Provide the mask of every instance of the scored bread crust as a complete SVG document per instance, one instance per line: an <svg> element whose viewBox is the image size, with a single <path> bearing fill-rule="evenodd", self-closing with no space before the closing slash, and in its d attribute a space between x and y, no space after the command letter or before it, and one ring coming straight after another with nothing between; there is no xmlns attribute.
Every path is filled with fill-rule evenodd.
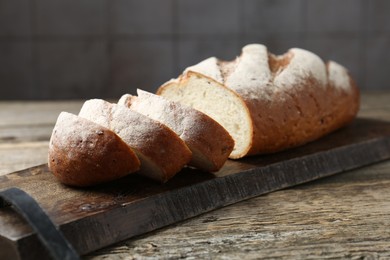
<svg viewBox="0 0 390 260"><path fill-rule="evenodd" d="M344 67L331 61L326 64L315 54L301 49L292 49L284 55L276 56L268 52L265 46L258 44L253 44L244 47L241 56L231 62L221 61L213 57L186 69L178 79L169 81L158 89L157 94L176 101L180 101L180 96L192 77L206 78L219 88L223 85L236 93L244 104L242 110L248 109L247 116L241 119L237 118L231 120L246 120L252 127L252 133L242 133L248 135L248 141L241 151L231 154L230 158L239 158L249 155L275 152L307 143L333 131L351 122L356 115L359 108L359 92L354 82ZM206 108L202 112L210 115L210 109Z"/></svg>
<svg viewBox="0 0 390 260"><path fill-rule="evenodd" d="M237 159L242 157L247 154L251 146L253 138L253 126L250 111L241 96L229 88L210 77L200 73L191 71L188 71L184 74L180 75L178 79L174 79L168 82L158 89L157 95L160 95L169 100L175 101L192 107L208 115L224 127L233 138L235 146L234 146L233 150L229 156L232 159ZM223 110L209 110L213 103L207 104L198 103L196 100L203 93L197 93L196 99L190 96L186 97L186 91L181 90L192 83L190 82L195 82L196 84L195 89L199 85L204 85L204 81L208 85L212 86L213 90L218 89L219 95L215 95L215 102L219 102L227 96L235 101L231 104L236 104L237 111L241 111L238 116L240 122L235 122L236 128L240 129L240 124L247 122L244 127L245 131L240 131L240 134L236 135L231 131L231 127L221 118L226 117L231 118L231 121L238 121L233 118L234 109L230 109L229 113L225 116L227 111ZM240 145L243 147L237 147L243 140L245 140L244 145ZM213 92L207 96L214 96Z"/></svg>
<svg viewBox="0 0 390 260"><path fill-rule="evenodd" d="M184 142L170 129L164 125L148 117L121 105L114 104L98 99L93 99L85 102L80 111L79 116L83 117L106 127L112 130L120 137L135 151L141 162L140 174L161 182L165 182L171 178L185 166L191 159L191 152Z"/></svg>
<svg viewBox="0 0 390 260"><path fill-rule="evenodd" d="M59 116L56 123L49 143L48 166L51 172L64 184L81 187L85 186L89 186L117 179L139 170L140 162L137 157L127 144L122 141L117 135L110 130L86 119L77 116L63 111Z"/></svg>
<svg viewBox="0 0 390 260"><path fill-rule="evenodd" d="M118 104L124 105L132 109L164 124L176 132L192 151L192 158L189 165L205 171L215 172L219 170L228 158L234 146L234 141L225 129L213 119L201 112L191 107L183 105L177 102L170 101L160 96L144 91L137 89L138 97L132 96L127 94L122 96L118 102Z"/></svg>

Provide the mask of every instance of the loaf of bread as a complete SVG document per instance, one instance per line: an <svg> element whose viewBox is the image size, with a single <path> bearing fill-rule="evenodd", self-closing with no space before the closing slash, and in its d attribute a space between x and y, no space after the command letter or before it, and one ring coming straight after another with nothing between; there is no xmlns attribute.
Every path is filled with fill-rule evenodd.
<svg viewBox="0 0 390 260"><path fill-rule="evenodd" d="M138 97L126 94L122 96L118 103L126 106L167 126L175 132L188 146L192 153L192 158L189 165L208 172L214 172L219 170L224 164L231 152L234 146L234 141L226 130L219 124L208 116L193 108L183 105L179 103L170 101L164 98L142 90L137 90Z"/></svg>
<svg viewBox="0 0 390 260"><path fill-rule="evenodd" d="M345 68L333 61L325 63L316 55L308 51L295 48L280 56L274 55L268 52L265 46L258 44L252 44L244 47L241 55L232 61L222 61L213 57L205 60L194 66L187 68L179 78L171 80L160 87L157 94L176 102L191 106L205 113L225 127L234 140L235 146L229 158L235 159L250 155L275 152L307 143L323 136L351 122L356 115L359 107L359 91Z"/></svg>
<svg viewBox="0 0 390 260"><path fill-rule="evenodd" d="M172 177L184 167L191 159L191 152L184 142L180 139L178 135L166 126L148 117L130 109L124 106L110 103L103 100L94 99L86 101L80 111L79 116L85 118L110 129L123 139L124 142L133 149L141 162L140 174L160 182L165 182Z"/></svg>
<svg viewBox="0 0 390 260"><path fill-rule="evenodd" d="M222 167L227 158L237 159L246 156L280 151L315 140L351 122L357 114L359 107L359 92L354 82L345 68L333 61L325 63L316 55L308 51L295 48L280 56L269 53L265 46L258 44L244 46L241 56L232 61L222 61L212 57L186 69L181 76L162 85L157 92L158 96L138 89L138 96L124 95L117 104L95 99L85 102L78 116L64 112L60 114L50 139L48 164L51 171L63 183L76 186L87 186L113 180L137 171L141 174L158 181L165 182L187 165L207 171L217 171Z"/></svg>
<svg viewBox="0 0 390 260"><path fill-rule="evenodd" d="M85 119L63 111L59 116L56 123L49 143L48 166L50 170L62 183L74 186L88 186L110 181L123 177L138 170L140 166L140 162L137 157L127 144L112 131L104 127Z"/></svg>

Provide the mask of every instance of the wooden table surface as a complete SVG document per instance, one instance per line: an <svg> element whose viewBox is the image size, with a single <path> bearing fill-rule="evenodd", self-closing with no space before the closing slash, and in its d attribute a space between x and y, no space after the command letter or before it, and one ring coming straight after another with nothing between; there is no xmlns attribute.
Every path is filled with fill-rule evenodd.
<svg viewBox="0 0 390 260"><path fill-rule="evenodd" d="M270 259L274 258L291 259L309 258L314 259L334 258L363 259L390 259L390 160L377 164L291 188L279 191L238 203L150 233L95 252L85 257L89 259L158 259L162 258L211 259ZM60 111L77 113L83 101L29 102L4 102L0 103L0 175L2 175L46 162L48 143L54 123ZM390 121L390 91L380 93L366 93L362 95L362 104L359 116Z"/></svg>

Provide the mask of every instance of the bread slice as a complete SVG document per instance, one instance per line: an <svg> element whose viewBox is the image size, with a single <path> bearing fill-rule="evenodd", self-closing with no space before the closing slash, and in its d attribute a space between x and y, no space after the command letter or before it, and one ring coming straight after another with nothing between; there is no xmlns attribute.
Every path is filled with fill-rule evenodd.
<svg viewBox="0 0 390 260"><path fill-rule="evenodd" d="M164 125L148 117L120 105L112 104L103 100L94 99L86 101L81 109L79 116L83 117L106 127L112 130L120 137L134 150L141 162L141 168L139 173L150 178L161 182L165 182L172 177L184 167L191 159L191 152L183 141L174 132Z"/></svg>
<svg viewBox="0 0 390 260"><path fill-rule="evenodd" d="M316 55L308 51L295 48L280 56L272 55L264 45L256 44L244 46L241 56L232 61L222 61L213 57L205 60L194 66L187 68L179 78L169 81L159 88L157 94L170 100L179 102L193 107L205 113L224 126L236 142L230 157L234 159L250 155L275 152L307 143L335 130L351 122L356 115L359 108L359 91L345 68L334 62L325 63Z"/></svg>
<svg viewBox="0 0 390 260"><path fill-rule="evenodd" d="M85 119L63 111L59 116L53 130L49 145L48 162L48 166L51 172L64 184L75 186L89 186L117 179L127 175L138 170L140 166L140 162L137 157L127 144L122 141L117 135L110 130L104 127Z"/></svg>
<svg viewBox="0 0 390 260"><path fill-rule="evenodd" d="M127 94L121 97L118 103L126 106L133 110L145 115L164 124L174 131L187 145L192 152L192 158L189 164L190 165L202 170L212 172L218 171L224 164L231 152L234 146L234 142L230 135L221 125L211 118L203 113L195 109L176 102L170 101L160 96L144 91L137 89L138 97L132 96Z"/></svg>

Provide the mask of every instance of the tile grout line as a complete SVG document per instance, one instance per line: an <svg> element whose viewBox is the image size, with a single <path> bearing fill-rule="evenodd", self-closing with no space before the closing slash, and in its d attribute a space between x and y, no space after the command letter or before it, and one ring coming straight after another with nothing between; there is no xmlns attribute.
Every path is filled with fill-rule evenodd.
<svg viewBox="0 0 390 260"><path fill-rule="evenodd" d="M147 40L151 40L162 39L169 40L177 38L184 39L197 39L201 38L206 39L232 39L236 38L242 34L241 32L235 33L211 34L213 33L175 33L153 34L115 34L110 31L110 38L112 41L119 40L135 40L141 38ZM21 42L30 40L35 41L79 41L98 40L102 40L107 39L107 32L103 35L45 35L23 36L0 36L0 40L7 40L16 42L21 41ZM326 34L332 37L344 37L348 38L357 34L354 32L327 32ZM287 38L297 34L294 32L283 32L283 36ZM245 37L256 36L260 36L263 34L249 33L245 33ZM324 35L322 32L311 32L310 34L316 37ZM278 32L274 33L269 33L266 35L275 36L280 36L282 35ZM300 33L301 36L305 35L306 31Z"/></svg>
<svg viewBox="0 0 390 260"><path fill-rule="evenodd" d="M245 14L244 16L245 10L245 4L247 0L241 0L243 1L238 1L238 9L237 7L238 15L238 23L239 21L238 27L239 33L238 31L237 40L237 45L238 50L241 49L241 48L245 41L246 43L246 38L245 21Z"/></svg>
<svg viewBox="0 0 390 260"><path fill-rule="evenodd" d="M302 16L301 23L302 29L300 33L299 33L303 39L303 44L302 48L306 49L307 47L308 49L307 37L308 39L308 4L307 0L302 0L301 3L301 8Z"/></svg>
<svg viewBox="0 0 390 260"><path fill-rule="evenodd" d="M115 4L114 0L106 0L106 27L107 25L105 39L106 50L105 48L106 53L108 72L106 76L105 82L102 87L100 91L100 95L106 97L108 97L110 92L110 86L112 81L113 73L113 45L114 43L112 29L113 25L112 27L113 20L112 22L113 5Z"/></svg>
<svg viewBox="0 0 390 260"><path fill-rule="evenodd" d="M172 16L171 27L172 31L171 33L172 47L173 71L175 76L181 73L179 66L180 54L179 47L180 49L180 36L178 32L179 30L178 25L179 21L178 14L178 4L177 0L171 0L171 6Z"/></svg>
<svg viewBox="0 0 390 260"><path fill-rule="evenodd" d="M32 89L30 89L30 93L29 94L30 98L34 99L35 98L45 98L46 96L40 94L43 92L41 88L39 70L40 63L39 50L40 41L36 41L34 40L35 36L37 33L37 25L36 16L37 8L37 4L36 0L31 0L30 2L29 0L30 16L30 28L31 32L30 35L31 57L32 61L31 62L31 71L33 78ZM38 95L34 95L35 90L37 93L38 91Z"/></svg>
<svg viewBox="0 0 390 260"><path fill-rule="evenodd" d="M370 19L368 10L369 8L369 2L365 0L361 0L360 3L359 24L359 38L358 49L359 55L358 59L359 63L359 67L358 72L361 76L361 84L365 85L360 87L366 88L367 81L366 83L367 78L366 61L367 55L367 43L368 29L366 23L366 21L370 22L369 19Z"/></svg>

